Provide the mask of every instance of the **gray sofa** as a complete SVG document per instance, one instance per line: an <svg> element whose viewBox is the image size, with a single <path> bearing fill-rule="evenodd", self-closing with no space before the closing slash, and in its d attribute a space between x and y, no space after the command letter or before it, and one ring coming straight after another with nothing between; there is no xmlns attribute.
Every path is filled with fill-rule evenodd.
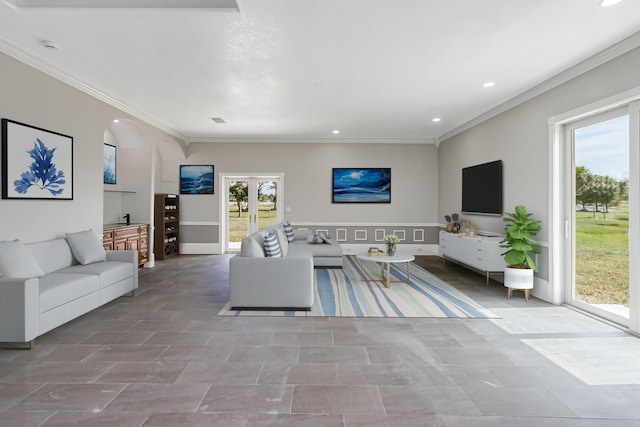
<svg viewBox="0 0 640 427"><path fill-rule="evenodd" d="M341 246L335 242L314 244L310 243L309 232L305 230L294 230L294 241L288 245L285 257L265 257L264 238L268 233L283 229L283 225L280 223L250 235L242 241L241 252L230 259L230 306L235 309L260 309L271 310L276 309L309 310L313 304L315 293L313 271L314 267L342 268L343 263Z"/></svg>
<svg viewBox="0 0 640 427"><path fill-rule="evenodd" d="M16 246L15 242L0 242L5 244L5 267L10 252L25 251L20 258L32 258L26 260L31 264L27 269L36 270L31 274L18 271L13 275L5 273L0 279L0 342L29 343L29 348L33 348L35 338L122 295L133 292L138 286L138 251L104 251L96 235L94 236L99 248L91 247L102 261L92 260L76 253L79 248L74 252L66 239L62 238ZM84 265L77 261L80 257Z"/></svg>

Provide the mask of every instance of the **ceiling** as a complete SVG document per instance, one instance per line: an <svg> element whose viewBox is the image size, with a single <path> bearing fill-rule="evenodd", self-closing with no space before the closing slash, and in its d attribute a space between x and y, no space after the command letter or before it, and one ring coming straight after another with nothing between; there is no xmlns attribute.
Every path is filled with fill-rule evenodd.
<svg viewBox="0 0 640 427"><path fill-rule="evenodd" d="M237 0L238 9L123 9L14 7L17 0L0 0L0 50L95 95L186 141L361 141L432 142L452 133L471 120L640 31L640 0L627 0L605 9L595 0ZM52 40L58 49L44 48L42 40ZM488 81L495 82L495 87L483 88ZM227 123L215 123L211 118L221 118Z"/></svg>

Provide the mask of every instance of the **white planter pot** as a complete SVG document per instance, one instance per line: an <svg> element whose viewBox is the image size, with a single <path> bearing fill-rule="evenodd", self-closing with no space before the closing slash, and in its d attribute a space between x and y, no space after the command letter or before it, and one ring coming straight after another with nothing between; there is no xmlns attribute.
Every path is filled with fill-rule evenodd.
<svg viewBox="0 0 640 427"><path fill-rule="evenodd" d="M508 297L510 300L513 289L519 289L524 290L527 302L529 298L529 290L533 289L534 279L534 273L533 269L524 269L505 267L504 282L504 286L508 288Z"/></svg>

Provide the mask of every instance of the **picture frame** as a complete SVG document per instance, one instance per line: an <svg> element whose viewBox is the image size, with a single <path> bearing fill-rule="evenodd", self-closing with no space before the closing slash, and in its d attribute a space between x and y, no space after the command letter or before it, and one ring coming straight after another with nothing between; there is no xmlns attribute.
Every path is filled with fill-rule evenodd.
<svg viewBox="0 0 640 427"><path fill-rule="evenodd" d="M2 199L10 199L69 200L73 200L73 137L8 119L2 119L1 124L2 150Z"/></svg>
<svg viewBox="0 0 640 427"><path fill-rule="evenodd" d="M180 194L214 194L214 165L180 165Z"/></svg>
<svg viewBox="0 0 640 427"><path fill-rule="evenodd" d="M117 150L116 146L104 143L104 159L103 184L116 184L117 180Z"/></svg>
<svg viewBox="0 0 640 427"><path fill-rule="evenodd" d="M333 168L332 175L332 203L391 203L391 168Z"/></svg>

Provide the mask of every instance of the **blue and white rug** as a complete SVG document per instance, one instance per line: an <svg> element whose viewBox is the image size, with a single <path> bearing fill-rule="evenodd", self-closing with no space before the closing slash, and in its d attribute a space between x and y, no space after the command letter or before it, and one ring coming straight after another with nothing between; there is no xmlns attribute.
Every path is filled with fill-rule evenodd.
<svg viewBox="0 0 640 427"><path fill-rule="evenodd" d="M273 311L231 310L228 303L217 315L234 316L317 316L340 317L388 317L447 318L499 318L495 314L474 301L462 292L412 262L410 268L410 279L407 284L407 269L405 263L391 265L391 285L387 289L381 282L373 281L381 278L381 268L379 264L363 261L361 271L359 261L353 256L345 256L343 269L314 269L316 291L313 308L309 311ZM368 281L362 280L362 275Z"/></svg>

